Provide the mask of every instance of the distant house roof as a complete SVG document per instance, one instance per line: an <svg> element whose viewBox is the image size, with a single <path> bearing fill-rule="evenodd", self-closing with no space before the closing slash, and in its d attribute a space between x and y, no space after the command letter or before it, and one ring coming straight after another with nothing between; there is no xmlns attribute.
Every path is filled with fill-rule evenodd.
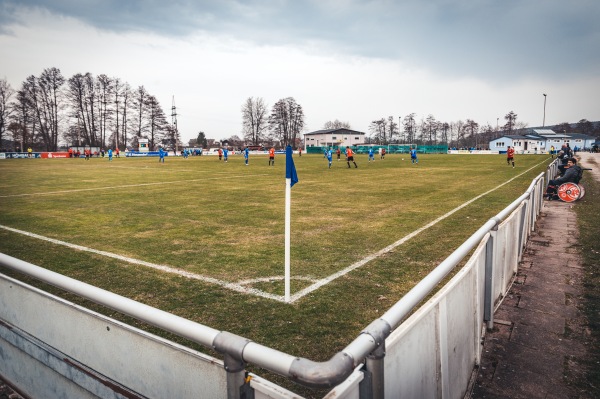
<svg viewBox="0 0 600 399"><path fill-rule="evenodd" d="M494 141L500 139L508 138L511 139L527 139L527 137L522 135L504 135L494 140L491 141Z"/></svg>
<svg viewBox="0 0 600 399"><path fill-rule="evenodd" d="M347 134L358 134L363 135L366 133L357 131L344 128L339 128L337 129L327 129L315 131L314 132L304 133L305 137L307 135L320 135L325 134L336 133L338 132L342 134L346 133Z"/></svg>
<svg viewBox="0 0 600 399"><path fill-rule="evenodd" d="M492 140L489 142L496 142L496 141L509 139L510 140L536 140L540 141L555 140L565 140L565 141L577 139L578 140L590 141L595 139L594 137L585 134L577 133L556 133L549 129L529 129L526 134L514 135L503 135L500 137Z"/></svg>
<svg viewBox="0 0 600 399"><path fill-rule="evenodd" d="M537 134L542 135L548 134L552 135L556 134L553 130L549 129L532 129L533 132Z"/></svg>

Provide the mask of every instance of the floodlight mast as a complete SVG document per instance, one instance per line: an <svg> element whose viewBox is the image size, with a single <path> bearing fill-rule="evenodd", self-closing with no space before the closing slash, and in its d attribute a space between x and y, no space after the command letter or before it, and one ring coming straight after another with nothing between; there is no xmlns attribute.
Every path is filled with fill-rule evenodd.
<svg viewBox="0 0 600 399"><path fill-rule="evenodd" d="M545 118L546 108L546 104L547 94L544 93L543 95L544 97L544 105L543 122L543 127L545 127Z"/></svg>

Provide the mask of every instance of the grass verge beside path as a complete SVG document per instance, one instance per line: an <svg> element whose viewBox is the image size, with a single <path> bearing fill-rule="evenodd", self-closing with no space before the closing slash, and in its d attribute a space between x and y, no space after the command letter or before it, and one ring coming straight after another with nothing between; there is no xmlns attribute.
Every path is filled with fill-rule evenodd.
<svg viewBox="0 0 600 399"><path fill-rule="evenodd" d="M600 238L600 185L598 181L584 175L586 192L585 197L579 201L575 207L578 221L580 236L580 246L585 276L584 285L584 312L588 321L588 329L582 333L588 336L588 359L582 359L581 363L585 365L587 370L586 380L578 382L580 388L591 395L590 397L600 398ZM595 163L583 165L587 167L598 168L600 164Z"/></svg>

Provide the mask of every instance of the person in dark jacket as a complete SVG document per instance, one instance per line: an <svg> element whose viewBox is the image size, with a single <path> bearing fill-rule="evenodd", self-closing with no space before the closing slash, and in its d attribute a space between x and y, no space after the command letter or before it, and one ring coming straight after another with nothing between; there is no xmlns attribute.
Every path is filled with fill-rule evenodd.
<svg viewBox="0 0 600 399"><path fill-rule="evenodd" d="M578 183L581 177L582 173L582 169L577 163L577 159L573 157L567 159L567 163L564 174L560 177L556 179L550 180L548 186L546 190L545 195L548 199L556 199L557 189L561 184L569 182Z"/></svg>

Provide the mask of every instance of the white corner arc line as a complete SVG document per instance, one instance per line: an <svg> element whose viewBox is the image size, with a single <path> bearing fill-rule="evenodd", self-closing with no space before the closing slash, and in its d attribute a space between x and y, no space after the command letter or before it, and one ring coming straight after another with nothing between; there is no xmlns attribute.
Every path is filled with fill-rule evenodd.
<svg viewBox="0 0 600 399"><path fill-rule="evenodd" d="M424 226L410 233L399 240L376 252L352 264L344 269L316 282L316 283L301 290L290 296L290 304L298 300L319 288L339 278L375 259L387 253L415 236L446 218L475 201L507 184L538 166L545 161L542 161L529 169L499 185L481 194L462 204Z"/></svg>

